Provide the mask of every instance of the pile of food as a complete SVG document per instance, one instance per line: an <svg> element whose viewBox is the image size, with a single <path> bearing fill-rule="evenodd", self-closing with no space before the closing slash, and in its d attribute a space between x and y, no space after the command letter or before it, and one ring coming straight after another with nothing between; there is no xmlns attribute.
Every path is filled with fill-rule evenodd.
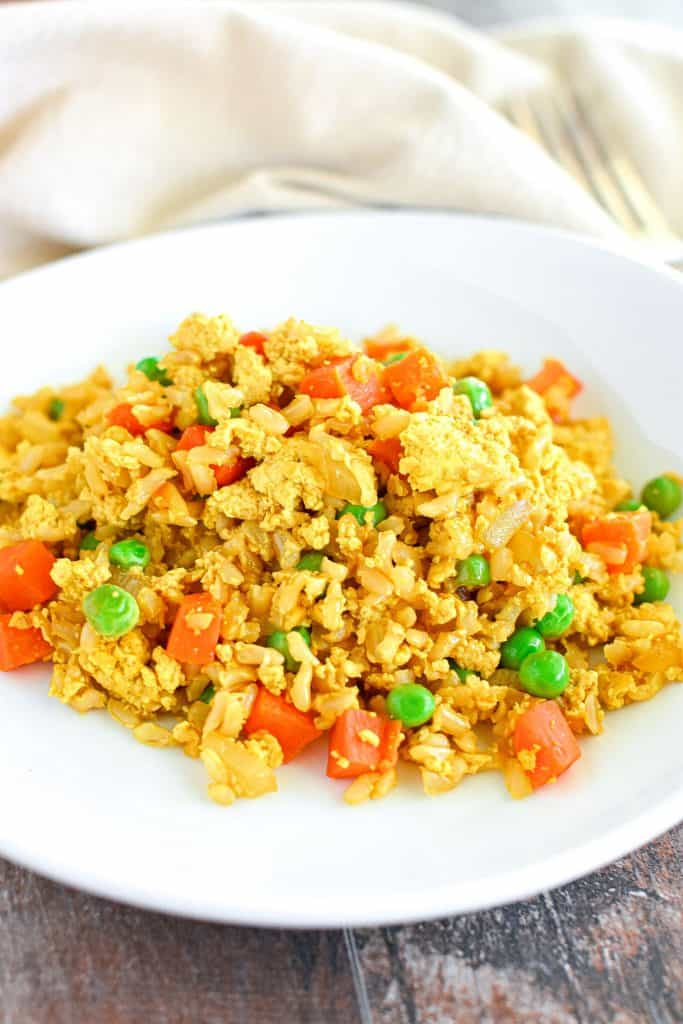
<svg viewBox="0 0 683 1024"><path fill-rule="evenodd" d="M398 758L419 768L426 794L444 793L478 772L498 769L515 798L554 780L581 755L577 737L601 733L604 712L650 698L683 673L683 641L677 617L667 603L668 572L682 569L680 522L667 521L681 503L681 484L674 474L655 477L637 499L611 466L612 439L606 419L571 420L569 404L581 385L559 361L551 359L526 383L504 353L487 350L447 365L414 339L389 328L355 348L337 332L291 319L268 333L240 334L227 317L191 316L181 324L163 358L143 357L118 388L101 368L77 385L18 398L0 425L0 668L8 670L44 659L53 663L50 693L81 712L104 708L142 742L203 759L211 797L221 805L274 791L278 767L319 741L328 744L327 775L352 780L344 795L350 804L384 795L395 785Z"/></svg>

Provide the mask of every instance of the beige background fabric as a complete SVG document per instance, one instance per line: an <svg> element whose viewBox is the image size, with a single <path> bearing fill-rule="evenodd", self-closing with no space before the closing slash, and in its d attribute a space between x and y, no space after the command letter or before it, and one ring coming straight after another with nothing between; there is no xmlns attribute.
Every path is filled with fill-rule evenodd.
<svg viewBox="0 0 683 1024"><path fill-rule="evenodd" d="M171 5L56 2L11 5L0 10L0 275L7 275L69 251L247 211L386 203L507 214L609 238L620 238L610 221L566 173L495 111L495 106L511 95L549 88L554 69L580 82L595 98L595 113L609 133L636 156L673 224L683 233L683 207L676 183L682 155L683 45L674 32L615 22L548 23L543 30L483 35L442 13L388 2L291 3L208 0Z"/></svg>

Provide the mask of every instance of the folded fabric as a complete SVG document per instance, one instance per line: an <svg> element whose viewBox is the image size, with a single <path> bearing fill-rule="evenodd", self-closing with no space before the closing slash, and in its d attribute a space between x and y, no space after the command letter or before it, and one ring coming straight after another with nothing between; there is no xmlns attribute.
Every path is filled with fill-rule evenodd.
<svg viewBox="0 0 683 1024"><path fill-rule="evenodd" d="M495 107L510 96L549 88L554 67L595 89L600 115L626 146L633 147L654 193L683 232L683 209L675 183L683 139L679 130L683 100L683 47L661 53L643 31L610 22L590 22L574 29L487 36L432 10L387 3L233 3L222 0L166 6L56 1L0 7L0 275L5 275L72 250L243 212L366 204L395 204L494 213L535 220L607 238L620 236L610 219L559 166L505 120Z"/></svg>

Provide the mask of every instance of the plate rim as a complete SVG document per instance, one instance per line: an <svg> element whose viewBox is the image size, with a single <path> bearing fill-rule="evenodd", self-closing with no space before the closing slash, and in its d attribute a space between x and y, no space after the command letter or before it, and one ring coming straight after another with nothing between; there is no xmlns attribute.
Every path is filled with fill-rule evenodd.
<svg viewBox="0 0 683 1024"><path fill-rule="evenodd" d="M467 882L470 892L463 896L463 882L424 888L401 898L400 910L381 904L366 914L336 910L332 921L330 911L309 903L305 911L279 910L255 911L253 907L237 905L228 913L220 906L201 899L192 905L181 895L131 891L130 884L104 879L95 872L87 873L52 863L51 859L13 850L11 843L3 842L0 851L1 856L54 882L97 897L156 913L189 919L236 926L301 930L331 930L391 926L440 920L516 904L569 884L596 872L654 841L683 821L683 782L666 800L587 843L570 847L542 864L540 871L537 863L474 882ZM519 877L535 874L520 886Z"/></svg>
<svg viewBox="0 0 683 1024"><path fill-rule="evenodd" d="M431 920L518 902L596 871L657 837L683 820L683 779L676 788L656 804L599 836L564 850L539 864L524 865L486 879L466 882L469 890L465 894L463 881L429 886L401 896L398 910L389 906L385 895L366 913L345 910L332 914L322 905L308 905L294 913L292 908L271 911L238 906L227 911L224 905L213 906L182 893L132 891L129 879L104 879L96 872L57 863L50 856L24 849L12 840L0 840L0 855L56 882L99 896L155 912L228 924L268 927L335 929L342 927L364 927ZM0 282L0 310L5 293L18 283L29 284L82 261L98 261L114 251L151 248L187 235L248 230L252 226L304 217L312 221L343 217L352 221L400 219L416 221L454 219L489 225L497 224L515 231L565 240L591 250L599 250L672 280L680 288L683 278L673 269L657 264L630 243L624 245L593 239L557 228L511 218L452 211L412 209L347 209L330 211L295 211L254 217L250 215L205 224L185 226L68 255L59 260L26 271Z"/></svg>
<svg viewBox="0 0 683 1024"><path fill-rule="evenodd" d="M0 302L5 288L82 261L98 260L120 250L142 249L189 234L211 233L229 230L243 230L250 226L282 222L298 219L327 221L333 218L342 218L346 220L391 219L439 220L444 219L464 220L476 223L504 225L513 229L566 240L592 250L599 250L638 265L678 283L683 283L683 274L645 246L624 235L623 239L607 239L528 219L493 213L484 213L450 208L413 206L369 207L350 206L337 209L293 209L274 212L262 211L249 211L225 218L167 228L137 237L118 240L79 250L0 279Z"/></svg>

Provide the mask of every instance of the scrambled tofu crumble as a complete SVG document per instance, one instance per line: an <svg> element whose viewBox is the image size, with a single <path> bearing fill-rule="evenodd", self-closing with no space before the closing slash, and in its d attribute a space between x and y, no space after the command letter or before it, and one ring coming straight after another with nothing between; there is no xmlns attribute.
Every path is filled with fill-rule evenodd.
<svg viewBox="0 0 683 1024"><path fill-rule="evenodd" d="M683 569L680 521L668 521L680 501L680 482L674 473L654 479L638 501L611 465L612 436L606 419L573 420L570 405L581 384L554 358L527 382L503 352L482 351L447 366L413 339L388 328L356 348L338 332L292 319L266 333L241 334L227 317L194 314L181 324L162 358L145 357L117 387L102 368L77 385L18 398L0 424L0 668L9 669L44 659L53 662L50 694L81 712L105 709L140 741L203 760L211 799L224 805L277 790L277 769L314 742L328 743L328 776L352 780L345 796L349 804L384 796L395 785L397 758L419 769L426 794L443 794L478 772L498 769L515 798L554 780L581 755L577 738L601 734L605 712L650 698L683 672L683 638L674 611L665 601L669 574Z"/></svg>

